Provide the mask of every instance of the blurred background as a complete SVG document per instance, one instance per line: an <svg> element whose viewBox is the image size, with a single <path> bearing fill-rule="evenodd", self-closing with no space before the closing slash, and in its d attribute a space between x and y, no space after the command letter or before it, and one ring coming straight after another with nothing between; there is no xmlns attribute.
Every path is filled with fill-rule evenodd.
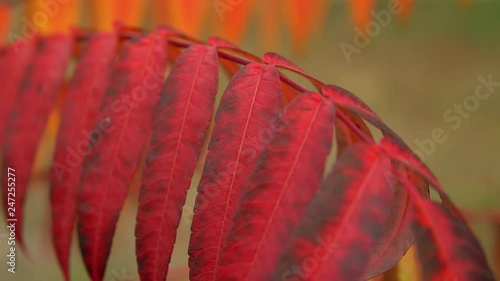
<svg viewBox="0 0 500 281"><path fill-rule="evenodd" d="M164 0L93 0L87 1L65 0L0 1L0 41L5 44L39 33L69 32L74 27L103 30L110 30L115 19L129 25L151 29L160 24L170 25L190 35L204 40L213 35L222 37L259 56L268 51L277 52L289 58L311 74L324 82L339 85L355 93L375 110L424 160L436 174L452 198L467 214L495 270L500 274L500 215L500 135L500 0L399 0L396 4L387 0L197 0L184 1ZM27 200L26 239L33 258L19 257L16 276L0 269L0 279L34 281L63 280L50 242L47 174L53 147L52 141L57 129L57 117L53 117L47 129L46 138L41 146ZM137 198L132 194L121 216L105 279L111 281L137 281L133 232ZM170 268L171 274L168 280L186 280L187 249L191 212L195 193L192 189L188 198ZM89 280L75 242L71 262L73 280ZM399 267L400 280L415 280L416 268L411 250ZM0 225L0 252L7 253L7 233L2 221ZM475 92L483 84L481 92L486 98L478 99ZM219 83L225 86L226 77ZM5 267L3 254L0 258ZM195 177L193 185L199 180Z"/></svg>

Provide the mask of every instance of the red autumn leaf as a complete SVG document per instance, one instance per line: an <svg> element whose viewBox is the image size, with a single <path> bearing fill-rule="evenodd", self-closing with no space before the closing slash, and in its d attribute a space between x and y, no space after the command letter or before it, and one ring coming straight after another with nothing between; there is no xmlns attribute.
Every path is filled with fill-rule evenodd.
<svg viewBox="0 0 500 281"><path fill-rule="evenodd" d="M268 64L272 64L278 67L287 68L285 69L291 70L297 73L302 73L304 72L301 68L291 61L274 52L268 52L263 55L263 61L267 63Z"/></svg>
<svg viewBox="0 0 500 281"><path fill-rule="evenodd" d="M299 67L289 60L285 58L278 54L271 52L264 54L263 59L265 63L274 65L278 68L286 69L302 76L310 81L317 89L319 91L324 87L324 83L306 73Z"/></svg>
<svg viewBox="0 0 500 281"><path fill-rule="evenodd" d="M391 205L392 210L390 219L385 229L381 238L377 243L370 255L370 260L363 276L363 280L367 280L387 271L395 265L402 257L413 243L414 241L414 236L411 227L412 218L413 214L410 202L410 198L408 192L398 182L394 187L394 199Z"/></svg>
<svg viewBox="0 0 500 281"><path fill-rule="evenodd" d="M222 50L228 51L232 53L240 55L248 59L249 60L257 62L261 62L262 60L258 57L243 50L234 44L222 38L217 37L215 36L211 36L213 37L209 37L207 41L208 45L210 45Z"/></svg>
<svg viewBox="0 0 500 281"><path fill-rule="evenodd" d="M250 61L261 62L261 59L253 55L242 50L237 46L230 42L224 39L217 37L213 36L208 38L207 43L212 46L217 47L218 50L223 50L230 53L242 56ZM233 77L241 68L239 64L227 59L223 56L220 62L229 77Z"/></svg>
<svg viewBox="0 0 500 281"><path fill-rule="evenodd" d="M33 56L36 46L34 40L15 41L13 44L7 47L3 56L0 61L0 85L2 85L1 92L2 101L0 104L0 147L3 151L5 129L8 121L9 115L16 100L17 99L19 90L22 85L22 81Z"/></svg>
<svg viewBox="0 0 500 281"><path fill-rule="evenodd" d="M438 192L444 206L451 210L456 217L465 222L463 216L456 206L453 203L444 190L440 183L432 172L412 151L407 148L406 144L400 142L391 138L384 137L381 142L382 149L394 160L406 166L412 173L414 172L421 176L425 181L433 186Z"/></svg>
<svg viewBox="0 0 500 281"><path fill-rule="evenodd" d="M113 67L111 80L100 109L100 120L94 128L94 132L90 138L89 148L91 152L84 161L81 182L81 188L78 200L78 229L80 245L86 266L92 280L97 281L102 280L117 220L127 194L128 188L138 164L142 150L148 139L152 125L154 109L159 99L167 58L167 47L164 39L156 34L132 39L123 49Z"/></svg>
<svg viewBox="0 0 500 281"><path fill-rule="evenodd" d="M17 223L15 228L16 240L23 247L24 242L22 230L23 222L23 205L37 148L45 128L50 112L54 108L66 71L66 67L70 58L72 47L72 37L56 35L39 39L35 53L26 71L17 94L17 98L12 108L5 131L4 167L9 167L15 170L16 180L15 199L16 205L14 213L8 210L8 195L7 188L4 189L4 205L8 218L17 219ZM6 178L3 186L8 186ZM15 90L14 86L11 90Z"/></svg>
<svg viewBox="0 0 500 281"><path fill-rule="evenodd" d="M489 267L481 247L468 226L448 209L430 200L423 198L409 181L401 177L400 178L412 196L416 214L414 224L414 230L416 237L416 241L419 258L422 265L423 276L423 280L436 281L448 280L453 281L494 281L495 279Z"/></svg>
<svg viewBox="0 0 500 281"><path fill-rule="evenodd" d="M109 80L111 65L115 55L117 44L117 38L116 34L101 33L94 36L90 39L86 48L76 67L74 75L69 85L67 96L62 113L62 120L57 138L53 166L51 170L51 183L52 235L58 261L62 268L66 280L69 280L69 254L76 215L77 195L84 156L88 153L88 143L93 127L97 121L98 110Z"/></svg>
<svg viewBox="0 0 500 281"><path fill-rule="evenodd" d="M216 36L212 36L207 39L207 43L212 46L218 47L222 47L231 49L240 50L240 48L236 45L222 38Z"/></svg>
<svg viewBox="0 0 500 281"><path fill-rule="evenodd" d="M279 69L282 69L290 71L300 75L309 80L317 89L319 91L321 90L324 84L320 81L306 73L302 69L292 62L278 54L272 52L264 53L263 61L268 64L273 65ZM283 78L281 83L284 94L284 101L286 105L293 100L297 96L298 92L284 81L283 82Z"/></svg>
<svg viewBox="0 0 500 281"><path fill-rule="evenodd" d="M322 91L325 95L329 95L334 103L361 117L382 131L385 135L389 136L400 144L407 148L407 147L403 140L391 129L390 129L376 113L358 97L352 93L340 87L332 85L326 85Z"/></svg>
<svg viewBox="0 0 500 281"><path fill-rule="evenodd" d="M379 125L383 128L385 128L383 123L375 113L355 95L344 89L333 85L325 85L322 89L322 93L330 97L330 99L343 114L353 122L355 126L361 130L365 135L372 139L374 139L369 129L365 123L360 117L361 117L373 124L380 129ZM352 144L363 141L363 139L350 129L345 123L340 120L336 120L336 127L338 131L337 136L338 155L342 153Z"/></svg>
<svg viewBox="0 0 500 281"><path fill-rule="evenodd" d="M239 208L234 218L234 223L227 238L216 275L216 280L263 280L271 274L288 241L285 237L296 227L301 220L308 204L315 194L323 175L326 159L332 146L334 110L333 104L316 93L304 93L296 99L287 107L283 117L283 124L275 133L272 140L262 153L257 166L245 187L245 192L239 204ZM286 149L282 144L287 144Z"/></svg>
<svg viewBox="0 0 500 281"><path fill-rule="evenodd" d="M165 280L178 226L186 196L202 146L203 140L211 118L217 89L218 77L218 66L216 48L202 45L193 45L185 51L176 61L166 81L160 102L156 112L152 138L146 165L143 173L136 227L136 249L140 275L142 280Z"/></svg>
<svg viewBox="0 0 500 281"><path fill-rule="evenodd" d="M414 214L410 196L398 178L391 173L387 173L386 178L395 184L394 189L395 196L391 206L392 207L391 218L385 227L384 232L370 256L370 262L365 271L363 279L367 280L384 272L395 266L398 261L403 257L415 240L413 232L411 228ZM417 188L423 196L429 196L428 184L416 173L410 173L403 165L396 165L403 175L404 172L407 177Z"/></svg>
<svg viewBox="0 0 500 281"><path fill-rule="evenodd" d="M242 68L232 79L222 97L216 116L212 138L210 142L203 172L195 204L189 251L190 278L194 281L201 280L214 280L215 270L224 241L228 231L245 183L256 164L261 151L269 141L272 135L273 128L279 120L279 114L281 103L281 93L278 73L274 66L268 66L256 63L251 63Z"/></svg>
<svg viewBox="0 0 500 281"><path fill-rule="evenodd" d="M360 269L365 268L369 262L369 256L381 235L386 224L390 218L391 210L390 206L393 199L391 182L385 176L391 168L390 159L384 155L375 143L369 144L358 143L350 147L340 156L331 172L322 183L318 193L311 203L305 216L295 233L289 248L283 256L274 276L276 280L361 280L363 273Z"/></svg>
<svg viewBox="0 0 500 281"><path fill-rule="evenodd" d="M356 143L365 141L355 132L342 120L336 118L335 123L335 127L337 131L336 136L337 150L337 154L340 155L350 146ZM340 105L336 104L337 111L343 113L359 130L365 134L368 138L374 140L371 132L364 121L357 115L349 111Z"/></svg>
<svg viewBox="0 0 500 281"><path fill-rule="evenodd" d="M435 176L427 166L411 151L407 150L392 139L388 138L384 138L381 142L381 146L391 158L405 165L412 171L418 172L428 182L434 186L442 190L441 185Z"/></svg>

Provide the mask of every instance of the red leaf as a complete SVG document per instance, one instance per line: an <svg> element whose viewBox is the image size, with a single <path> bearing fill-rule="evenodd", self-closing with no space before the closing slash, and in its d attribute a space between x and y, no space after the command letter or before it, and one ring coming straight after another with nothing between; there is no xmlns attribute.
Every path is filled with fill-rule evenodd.
<svg viewBox="0 0 500 281"><path fill-rule="evenodd" d="M293 101L287 108L283 118L283 124L275 133L272 140L262 153L257 166L245 187L245 193L242 198L235 216L233 226L229 232L217 271L216 280L266 280L265 276L270 276L288 242L286 238L297 226L304 214L306 208L316 192L323 175L326 159L332 147L333 134L334 106L317 93L304 93Z"/></svg>
<svg viewBox="0 0 500 281"><path fill-rule="evenodd" d="M257 62L261 62L261 59L253 55L242 50L237 46L230 42L224 39L217 37L213 36L209 37L207 41L208 45L216 47L217 49L221 49L227 52L239 55L249 60ZM239 64L227 59L223 58L219 61L225 70L225 71L229 77L233 77L241 68Z"/></svg>
<svg viewBox="0 0 500 281"><path fill-rule="evenodd" d="M345 108L353 113L358 115L382 131L385 135L389 136L400 144L407 148L408 147L401 138L400 136L395 133L392 129L388 127L378 115L367 105L358 97L352 93L340 87L332 85L326 85L322 90L324 94L330 96L332 101L337 105L341 106Z"/></svg>
<svg viewBox="0 0 500 281"><path fill-rule="evenodd" d="M393 140L388 138L384 138L380 144L381 146L386 152L390 157L406 166L412 171L418 172L425 180L431 184L436 187L441 191L444 192L441 185L437 179L431 171L413 152L402 147L398 143Z"/></svg>
<svg viewBox="0 0 500 281"><path fill-rule="evenodd" d="M383 123L377 115L363 102L356 96L345 89L332 85L325 85L322 89L322 93L330 98L330 99L336 106L339 112L341 112L347 117L364 133L370 138L374 139L369 129L365 123L360 117L360 116L372 124L376 122L375 126L378 127L377 124ZM345 151L347 147L363 140L344 123L340 120L336 120L337 138L338 153L339 155Z"/></svg>
<svg viewBox="0 0 500 281"><path fill-rule="evenodd" d="M389 160L374 143L370 145L359 143L350 147L340 156L331 172L321 185L319 192L309 207L305 217L295 233L291 246L282 258L275 276L276 280L361 280L363 273L362 269L368 265L370 254L382 234L391 212L390 205L393 199L391 182L386 179L386 173L392 168Z"/></svg>
<svg viewBox="0 0 500 281"><path fill-rule="evenodd" d="M335 120L336 135L337 151L337 155L341 155L348 147L358 142L364 142L363 138L362 138L340 119ZM337 111L342 113L358 128L369 138L374 139L371 132L364 121L357 115L347 110L340 105L336 104Z"/></svg>
<svg viewBox="0 0 500 281"><path fill-rule="evenodd" d="M222 47L230 49L239 50L241 49L236 45L222 38L216 36L212 36L207 39L207 43L212 46L218 47Z"/></svg>
<svg viewBox="0 0 500 281"><path fill-rule="evenodd" d="M94 128L94 132L91 136L88 149L92 151L84 161L78 207L78 229L80 246L87 269L93 281L102 280L108 258L117 220L127 194L129 185L132 179L140 158L141 152L148 139L152 127L153 113L159 99L167 60L167 51L166 40L155 33L144 37L134 38L125 46L113 67L110 85L107 90L100 111L100 121Z"/></svg>
<svg viewBox="0 0 500 281"><path fill-rule="evenodd" d="M258 57L241 49L236 45L222 38L214 36L208 38L207 43L212 46L217 47L217 49L221 49L226 51L240 55L248 59L249 60L257 62L261 62L262 60Z"/></svg>
<svg viewBox="0 0 500 281"><path fill-rule="evenodd" d="M9 115L16 100L22 80L31 61L36 47L33 40L21 40L23 41L18 41L7 47L4 55L0 61L0 74L1 96L2 101L0 104L0 146L3 150L4 140L4 135Z"/></svg>
<svg viewBox="0 0 500 281"><path fill-rule="evenodd" d="M71 54L72 46L72 38L68 36L59 36L40 38L33 58L24 76L22 84L10 115L5 133L5 143L4 168L10 167L15 170L15 179L16 183L15 196L16 207L14 216L8 210L8 195L7 188L4 189L4 203L8 218L17 219L15 230L17 242L23 247L22 227L23 223L23 205L36 151L51 111L55 105ZM7 186L7 180L3 186Z"/></svg>
<svg viewBox="0 0 500 281"><path fill-rule="evenodd" d="M194 281L203 280L214 280L216 264L229 228L244 185L257 163L259 155L264 147L270 140L275 124L279 119L279 114L281 103L281 91L279 85L279 76L274 66L268 66L255 63L251 63L242 68L232 79L223 95L216 115L215 126L209 147L204 169L196 198L189 251L190 278Z"/></svg>
<svg viewBox="0 0 500 281"><path fill-rule="evenodd" d="M386 137L381 142L381 148L394 160L404 165L409 169L411 173L415 172L420 176L428 183L432 185L439 194L443 205L447 208L460 220L465 223L465 219L456 205L451 200L444 190L442 186L430 169L410 150L406 146L405 144Z"/></svg>
<svg viewBox="0 0 500 281"><path fill-rule="evenodd" d="M289 60L285 58L278 54L271 52L269 52L265 54L264 53L263 60L265 63L275 65L276 67L285 69L293 72L302 76L307 79L319 90L323 89L324 83L320 81L306 73L299 67Z"/></svg>
<svg viewBox="0 0 500 281"><path fill-rule="evenodd" d="M269 52L263 55L263 61L268 64L274 65L275 67L284 69L293 72L302 76L309 80L319 91L323 87L323 83L306 73L295 64L294 63L278 54L271 52ZM285 104L289 104L299 93L292 87L286 83L282 80L281 84L284 94L284 98Z"/></svg>
<svg viewBox="0 0 500 281"><path fill-rule="evenodd" d="M413 202L416 209L416 215L414 227L418 252L423 271L423 279L431 281L440 281L444 280L457 281L491 281L495 280L492 273L489 268L485 257L481 247L470 229L465 223L455 216L447 209L442 206L438 205L434 202L421 197L407 180L403 179L402 180L412 196Z"/></svg>
<svg viewBox="0 0 500 281"><path fill-rule="evenodd" d="M159 106L156 112L152 139L146 166L143 172L136 226L136 250L141 280L165 280L179 222L186 197L186 193L190 186L195 167L212 114L218 82L218 71L217 52L215 48L201 45L193 45L180 56L174 65L166 81Z"/></svg>
<svg viewBox="0 0 500 281"><path fill-rule="evenodd" d="M287 69L293 71L297 73L303 73L304 71L298 66L294 63L280 55L276 53L272 52L266 52L263 57L263 61L268 64L272 64L278 67L286 68Z"/></svg>
<svg viewBox="0 0 500 281"><path fill-rule="evenodd" d="M411 203L410 196L400 181L390 172L386 178L395 184L394 189L395 194L393 202L391 204L391 217L384 229L384 232L370 256L370 262L365 271L364 280L372 278L394 267L398 261L402 258L413 243L415 239L412 229L413 213L413 209ZM403 175L404 172L410 181L415 185L423 196L429 196L428 184L418 175L414 173L407 174L409 171L401 165L397 165Z"/></svg>
<svg viewBox="0 0 500 281"><path fill-rule="evenodd" d="M408 192L398 183L394 188L395 193L393 202L391 202L391 216L385 228L383 234L370 255L370 260L363 276L363 280L367 280L385 272L396 265L414 241L414 236L411 228L411 224L413 219L413 214L410 202L410 198Z"/></svg>
<svg viewBox="0 0 500 281"><path fill-rule="evenodd" d="M66 280L69 280L68 266L72 234L76 217L77 193L80 181L83 158L86 154L88 142L94 125L97 121L97 113L108 83L111 65L117 46L117 34L102 33L90 38L86 48L76 67L75 72L69 86L67 97L62 113L62 120L57 138L51 179L52 236L58 260L62 268Z"/></svg>

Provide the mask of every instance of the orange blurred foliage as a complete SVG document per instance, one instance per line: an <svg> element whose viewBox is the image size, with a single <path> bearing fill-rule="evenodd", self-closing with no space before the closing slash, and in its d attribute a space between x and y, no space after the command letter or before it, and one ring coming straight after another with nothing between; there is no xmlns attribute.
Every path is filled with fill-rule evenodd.
<svg viewBox="0 0 500 281"><path fill-rule="evenodd" d="M39 32L43 34L47 34L59 32L69 32L70 28L77 25L79 21L80 4L80 0L68 0L60 4L60 1L48 1L28 0L26 6L26 20L25 24L31 25Z"/></svg>
<svg viewBox="0 0 500 281"><path fill-rule="evenodd" d="M10 29L11 21L11 14L10 7L5 4L0 4L0 44L6 43L5 42L6 36Z"/></svg>
<svg viewBox="0 0 500 281"><path fill-rule="evenodd" d="M27 25L30 30L38 30L42 33L67 32L71 27L81 25L80 17L82 11L90 11L84 15L89 18L91 27L100 30L111 30L117 21L127 26L144 26L145 22L154 26L161 25L168 25L183 32L191 37L198 37L205 32L211 35L222 37L234 43L239 43L244 37L250 23L255 23L260 33L260 41L265 50L276 49L283 37L282 29L286 28L290 35L292 48L296 52L303 52L314 35L324 26L329 12L333 5L331 0L192 0L188 1L170 0L129 0L125 2L118 0L96 0L84 1L78 0L52 1L25 0L25 17L20 20L22 25ZM378 0L346 0L349 5L352 22L364 32L366 26L372 19ZM0 4L0 37L4 38L10 27L11 16L10 7ZM413 8L414 0L397 0L402 10L397 16L401 22L408 22ZM461 5L470 6L475 0L457 0Z"/></svg>
<svg viewBox="0 0 500 281"><path fill-rule="evenodd" d="M351 15L353 20L353 22L356 26L357 27L363 31L365 31L365 28L368 23L372 18L371 11L373 11L375 6L375 0L350 0Z"/></svg>

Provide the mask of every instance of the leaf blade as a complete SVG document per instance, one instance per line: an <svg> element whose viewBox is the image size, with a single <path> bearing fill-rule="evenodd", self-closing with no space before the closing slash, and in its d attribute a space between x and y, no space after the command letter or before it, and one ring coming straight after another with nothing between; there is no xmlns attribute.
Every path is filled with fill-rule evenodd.
<svg viewBox="0 0 500 281"><path fill-rule="evenodd" d="M93 126L97 120L97 113L108 82L111 65L117 45L117 34L98 34L90 39L85 52L76 67L75 72L69 86L67 97L62 114L62 120L56 142L54 156L53 167L50 172L51 182L51 189L50 194L52 218L52 238L58 260L66 280L69 280L69 254L76 215L77 195L83 160L83 156L78 153L82 144L86 144L89 140ZM75 157L73 163L71 156Z"/></svg>
<svg viewBox="0 0 500 281"><path fill-rule="evenodd" d="M322 183L319 192L309 208L305 217L295 233L291 246L282 257L274 276L274 280L293 280L298 277L307 280L360 280L363 273L359 268L365 268L368 263L369 254L379 236L381 235L383 226L389 218L390 212L389 204L392 199L392 193L389 189L384 173L390 170L390 160L382 154L376 145L359 143L352 146L339 158L332 171ZM307 264L312 259L315 263L315 267L311 269ZM319 255L321 249L323 254ZM358 223L348 223L354 221Z"/></svg>
<svg viewBox="0 0 500 281"><path fill-rule="evenodd" d="M402 178L402 182L412 195L414 205L416 209L416 215L413 227L416 234L416 242L419 259L422 266L422 275L424 280L436 281L441 280L447 280L466 281L470 280L485 281L491 281L495 280L493 274L490 270L482 249L474 235L466 224L458 217L451 213L451 211L443 206L422 197L406 179Z"/></svg>
<svg viewBox="0 0 500 281"><path fill-rule="evenodd" d="M111 82L104 97L100 112L99 122L94 128L97 133L92 136L90 141L95 147L84 161L82 174L78 208L78 230L80 246L89 275L93 281L102 280L108 258L117 220L128 192L128 188L138 164L141 154L142 148L146 143L152 127L153 111L159 99L167 59L166 50L166 43L161 36L154 33L147 36L143 36L132 39L123 49L118 59L113 66Z"/></svg>
<svg viewBox="0 0 500 281"><path fill-rule="evenodd" d="M25 41L18 41L7 47L5 53L0 62L0 85L2 85L2 103L0 103L0 145L3 149L5 137L5 131L10 113L15 102L18 97L18 93L21 86L22 80L36 49L35 40L27 40Z"/></svg>
<svg viewBox="0 0 500 281"><path fill-rule="evenodd" d="M216 280L263 280L270 275L288 241L285 237L297 226L305 211L306 207L316 192L323 175L326 159L332 146L333 138L333 121L335 116L333 104L326 100L316 93L304 93L292 102L287 108L283 117L284 125L279 127L270 143L266 147L261 155L259 163L245 187L246 192L240 201L238 210L234 218L234 224L230 231L226 241L216 276Z"/></svg>
<svg viewBox="0 0 500 281"><path fill-rule="evenodd" d="M217 89L218 72L217 53L215 47L206 47L202 45L194 45L186 50L177 60L170 73L165 83L160 103L155 116L155 121L148 159L148 163L143 172L136 226L136 251L141 279L148 280L165 280L175 238L175 233L182 213L182 209L196 164L211 117ZM174 118L181 115L182 119Z"/></svg>
<svg viewBox="0 0 500 281"><path fill-rule="evenodd" d="M190 278L194 281L199 280L214 280L215 269L219 254L229 227L226 222L232 218L243 187L257 161L259 155L272 132L271 120L278 120L281 103L281 91L279 85L279 77L276 69L272 66L251 63L242 68L231 81L223 95L216 116L216 123L209 146L204 169L196 197L189 251ZM261 133L266 134L266 138L257 139Z"/></svg>
<svg viewBox="0 0 500 281"><path fill-rule="evenodd" d="M64 75L71 55L72 45L72 38L68 36L57 35L39 39L33 59L23 78L22 85L19 89L18 97L9 116L6 131L4 162L4 167L10 167L16 169L16 212L12 218L17 218L17 225L15 231L17 240L23 248L24 242L22 230L23 216L23 205L38 144L41 138L51 110L55 106L60 87L64 81ZM7 203L8 195L7 188L4 188L4 203L8 214Z"/></svg>

